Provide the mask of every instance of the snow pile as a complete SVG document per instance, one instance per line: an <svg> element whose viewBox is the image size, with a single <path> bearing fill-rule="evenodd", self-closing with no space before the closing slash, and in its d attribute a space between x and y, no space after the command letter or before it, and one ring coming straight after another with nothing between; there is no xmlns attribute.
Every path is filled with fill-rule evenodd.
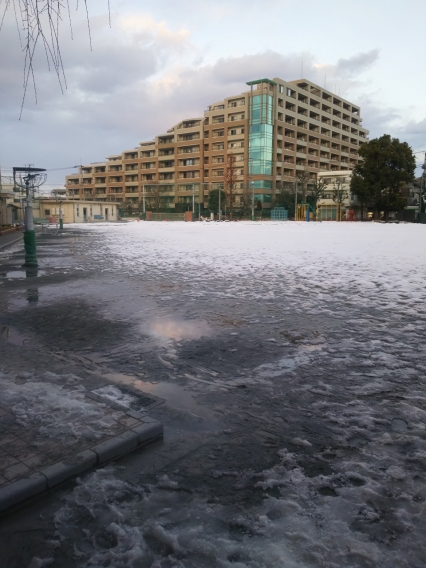
<svg viewBox="0 0 426 568"><path fill-rule="evenodd" d="M113 414L106 413L104 405L93 403L84 397L85 388L78 383L82 380L74 375L58 375L50 372L40 376L27 373L16 376L0 372L0 387L2 395L2 406L8 407L15 416L18 424L26 428L35 430L37 434L36 443L43 443L50 439L58 441L66 445L73 445L78 443L95 441L111 433L111 427L123 413L117 412Z"/></svg>
<svg viewBox="0 0 426 568"><path fill-rule="evenodd" d="M63 542L73 542L76 565L82 567L100 566L168 568L173 567L252 568L313 567L335 568L346 567L372 568L377 566L414 567L424 565L426 551L421 543L425 528L425 500L412 500L416 481L404 481L397 468L390 468L378 478L360 464L347 464L347 472L325 476L307 477L297 463L297 455L282 448L276 467L259 473L247 472L235 473L237 486L242 477L253 480L253 491L263 491L266 496L260 505L238 509L214 503L189 492L181 490L166 476L161 476L157 485L144 486L134 485L117 478L117 472L110 468L93 473L82 480L55 517L57 531ZM388 499L392 492L397 498L390 509ZM267 494L272 490L275 496Z"/></svg>

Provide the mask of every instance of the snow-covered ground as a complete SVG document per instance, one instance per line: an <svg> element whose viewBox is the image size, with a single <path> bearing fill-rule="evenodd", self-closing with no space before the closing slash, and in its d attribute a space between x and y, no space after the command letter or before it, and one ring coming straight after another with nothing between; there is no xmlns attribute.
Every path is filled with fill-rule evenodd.
<svg viewBox="0 0 426 568"><path fill-rule="evenodd" d="M402 567L419 568L426 565L426 380L425 339L426 309L426 226L356 223L154 223L134 222L123 225L87 226L102 245L94 249L91 241L83 245L82 253L93 257L105 273L141 280L158 299L175 306L178 299L188 306L205 306L205 320L209 320L208 305L216 312L224 300L235 299L235 310L251 307L238 331L228 335L230 344L244 333L259 333L258 342L267 341L284 352L251 367L246 363L244 383L254 395L244 399L244 411L251 411L252 423L240 422L254 431L262 421L271 438L288 440L275 448L275 465L267 468L217 468L212 460L211 479L233 478L235 494L247 487L265 496L261 503L234 506L210 501L193 486L189 491L178 471L159 476L157 482L146 485L122 479L117 469L109 468L84 477L55 517L59 538L73 543L78 565L144 568L185 568ZM289 324L285 314L299 317L299 322L331 322L314 332ZM239 399L234 395L232 408L223 407L232 430L238 430ZM177 343L169 369L180 356ZM265 302L268 307L267 318L259 314ZM262 451L254 437L252 452ZM247 343L247 349L255 349L255 343ZM317 473L309 463L321 466Z"/></svg>
<svg viewBox="0 0 426 568"><path fill-rule="evenodd" d="M271 222L201 223L132 222L125 225L90 225L90 231L102 233L106 245L105 250L95 252L98 260L108 260L114 271L119 270L126 274L143 274L149 269L150 276L160 281L170 277L172 282L178 279L190 287L184 292L191 300L206 295L216 297L226 296L259 299L277 298L284 294L287 302L293 302L298 310L325 310L329 299L349 301L350 307L379 308L379 310L425 315L426 235L424 226L412 224L342 223L275 223Z"/></svg>

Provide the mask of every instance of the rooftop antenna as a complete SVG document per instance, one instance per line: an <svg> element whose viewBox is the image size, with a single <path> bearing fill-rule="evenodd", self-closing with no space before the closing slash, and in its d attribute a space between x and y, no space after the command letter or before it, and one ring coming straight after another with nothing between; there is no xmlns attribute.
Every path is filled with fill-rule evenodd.
<svg viewBox="0 0 426 568"><path fill-rule="evenodd" d="M326 88L326 73L325 75L324 84L324 88Z"/></svg>
<svg viewBox="0 0 426 568"><path fill-rule="evenodd" d="M302 59L301 68L301 79L303 79L303 69L304 63Z"/></svg>

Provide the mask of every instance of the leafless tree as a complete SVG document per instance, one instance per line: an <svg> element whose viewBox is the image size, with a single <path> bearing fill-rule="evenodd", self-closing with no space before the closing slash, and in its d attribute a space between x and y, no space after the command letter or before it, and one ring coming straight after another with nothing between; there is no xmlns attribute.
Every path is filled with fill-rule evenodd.
<svg viewBox="0 0 426 568"><path fill-rule="evenodd" d="M240 197L240 201L241 215L244 216L249 215L251 211L252 207L252 195L249 189L249 188L246 187L243 191L243 193Z"/></svg>
<svg viewBox="0 0 426 568"><path fill-rule="evenodd" d="M343 187L345 180L339 177L337 177L333 185L333 190L332 199L337 205L336 221L340 221L341 219L342 202L348 197L348 193Z"/></svg>
<svg viewBox="0 0 426 568"><path fill-rule="evenodd" d="M229 209L229 215L231 220L232 220L234 205L235 207L235 191L237 180L237 173L236 158L234 154L228 154L224 177L225 181L224 188L228 203Z"/></svg>
<svg viewBox="0 0 426 568"><path fill-rule="evenodd" d="M312 181L309 186L309 191L312 197L314 209L316 210L317 203L319 199L323 198L326 189L328 184L322 177L321 179L317 179Z"/></svg>
<svg viewBox="0 0 426 568"><path fill-rule="evenodd" d="M35 57L37 50L44 51L49 70L53 69L57 77L62 91L67 86L60 46L60 26L64 19L69 20L71 38L73 38L72 22L70 0L12 0L0 0L0 33L8 13L15 19L21 47L24 54L23 85L23 94L21 106L21 117L29 83L33 85L36 100L37 102L37 93L34 64ZM83 0L87 21L90 49L92 49L88 5L88 0ZM79 9L79 2L76 0L75 10Z"/></svg>
<svg viewBox="0 0 426 568"><path fill-rule="evenodd" d="M302 170L298 170L296 173L296 177L298 185L298 188L301 188L302 200L303 203L307 202L306 201L306 196L307 186L308 182L312 179L312 176L310 172L305 168Z"/></svg>
<svg viewBox="0 0 426 568"><path fill-rule="evenodd" d="M146 186L145 190L146 192L146 198L147 206L153 209L158 213L165 203L165 193L171 190L167 186L158 184L154 184L152 185Z"/></svg>

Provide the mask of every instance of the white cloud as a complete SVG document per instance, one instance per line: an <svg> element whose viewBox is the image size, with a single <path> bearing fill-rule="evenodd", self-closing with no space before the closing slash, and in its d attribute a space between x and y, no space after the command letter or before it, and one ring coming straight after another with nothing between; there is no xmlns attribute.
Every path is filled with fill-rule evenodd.
<svg viewBox="0 0 426 568"><path fill-rule="evenodd" d="M361 105L364 125L375 136L386 132L407 137L407 141L422 145L424 121L412 121L403 126L400 109L379 105L379 93L374 91L367 72L379 61L379 48L374 48L339 59L334 63L322 61L316 53L308 51L282 53L272 49L261 49L256 53L234 54L230 38L230 54L205 62L206 46L194 44L193 31L181 24L174 26L166 19L153 17L150 13L138 11L113 17L111 30L107 16L94 16L90 19L93 49L90 53L86 21L82 19L74 22L74 42L65 29L62 38L62 52L68 88L61 94L55 74L48 71L42 54L36 59L38 104L34 104L34 97L29 93L22 120L18 122L22 89L22 59L13 22L5 26L0 35L0 74L3 80L0 95L0 114L2 125L0 136L0 158L4 164L35 163L52 168L74 163L103 160L105 156L132 148L140 142L166 130L185 117L201 116L208 105L227 96L245 91L247 81L264 77L279 77L288 80L301 78L302 65L304 77L322 85L327 75L327 87L333 90L337 83L343 96ZM222 4L205 10L210 18L234 18L239 14L237 8ZM55 179L62 182L62 174L57 174ZM227 41L226 36L218 36L221 42Z"/></svg>

